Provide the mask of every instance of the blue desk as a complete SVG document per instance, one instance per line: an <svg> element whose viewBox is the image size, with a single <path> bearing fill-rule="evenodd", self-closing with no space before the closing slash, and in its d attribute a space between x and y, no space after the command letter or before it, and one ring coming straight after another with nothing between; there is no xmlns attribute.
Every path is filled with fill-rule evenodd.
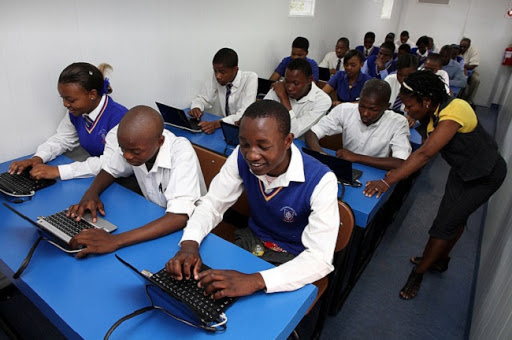
<svg viewBox="0 0 512 340"><path fill-rule="evenodd" d="M0 269L43 313L67 338L101 339L117 319L149 304L141 281L111 254L92 256L79 260L62 252L46 242L41 242L35 252L29 265L19 279L13 281L12 276L37 238L36 229L0 204ZM317 288L311 284L303 288L293 292L270 294L259 292L250 296L241 298L227 310L228 322L226 331L215 335L215 339L286 339L304 315L316 296ZM101 196L106 208L106 218L117 225L120 232L138 227L162 215L165 210L142 197L114 183ZM155 339L176 338L211 339L213 334L187 326L155 310L126 321L116 329L110 339L146 339L150 336ZM34 220L39 215L47 215L67 208L70 204L78 202L84 192L92 182L91 178L61 182L37 192L32 200L14 207ZM270 268L270 264L210 233L200 248L204 262L214 268L234 269L248 273ZM121 249L117 253L141 270L159 271L178 249L178 242L183 233L177 232L166 237ZM49 164L56 165L71 162L62 156ZM9 163L2 163L0 167L0 172L6 172ZM6 201L2 195L0 202Z"/></svg>
<svg viewBox="0 0 512 340"><path fill-rule="evenodd" d="M343 200L348 203L353 210L355 217L356 225L364 229L372 219L391 193L392 189L387 192L378 199L375 197L369 198L363 195L364 183L370 180L379 179L384 177L386 171L356 163L353 167L364 172L360 180L363 184L360 188L356 188L346 185ZM175 135L187 138L193 144L220 154L224 154L226 146L221 129L217 129L213 134L197 133L193 133L186 130L166 125L166 128L174 133ZM207 121L212 121L220 119L220 117L206 112L201 119ZM305 142L301 140L294 140L295 145L300 148L305 147ZM229 155L232 150L228 148L226 154ZM339 196L342 192L340 184ZM326 150L328 153L333 151Z"/></svg>

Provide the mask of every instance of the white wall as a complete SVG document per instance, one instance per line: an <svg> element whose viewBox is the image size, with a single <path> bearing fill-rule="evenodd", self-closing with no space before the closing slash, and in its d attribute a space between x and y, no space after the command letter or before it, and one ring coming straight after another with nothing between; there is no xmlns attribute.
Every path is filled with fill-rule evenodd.
<svg viewBox="0 0 512 340"><path fill-rule="evenodd" d="M397 32L408 29L412 38L416 39L422 35L433 36L437 49L446 44L459 43L462 37L468 37L472 40L472 44L477 48L480 54L480 65L478 69L480 75L481 83L474 100L477 105L489 106L492 102L496 103L498 99L494 97L496 89L494 85L505 49L508 45L511 36L512 26L512 20L505 17L505 12L510 4L510 0L450 0L448 5L422 4L412 1L403 1L402 15L400 17Z"/></svg>
<svg viewBox="0 0 512 340"><path fill-rule="evenodd" d="M115 69L110 76L114 99L128 107L140 104L154 105L155 100L181 107L188 106L192 97L210 75L212 55L221 47L227 46L235 49L239 55L241 69L253 70L263 77L269 77L279 60L290 53L292 39L301 34L310 40L310 57L318 60L331 50L340 36L345 35L357 44L367 28L375 30L382 37L396 26L396 20L379 20L381 1L369 0L359 1L355 4L348 0L338 1L318 0L315 18L288 18L288 0L261 0L257 1L239 0L192 0L102 1L54 0L47 2L35 0L8 1L1 0L0 9L0 162L32 153L39 144L52 134L65 112L56 89L58 76L64 67L75 61L85 61L97 64L108 61ZM354 13L366 13L363 19L354 17Z"/></svg>

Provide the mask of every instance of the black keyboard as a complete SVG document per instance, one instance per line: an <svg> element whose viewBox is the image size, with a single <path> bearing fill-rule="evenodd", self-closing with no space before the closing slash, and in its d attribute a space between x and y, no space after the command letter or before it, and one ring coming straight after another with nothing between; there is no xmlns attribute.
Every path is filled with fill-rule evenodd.
<svg viewBox="0 0 512 340"><path fill-rule="evenodd" d="M0 174L0 190L8 195L15 196L30 196L34 195L34 192L41 189L51 185L57 181L48 179L36 180L32 179L29 174L31 167L27 168L19 175L16 174L12 175L6 172Z"/></svg>
<svg viewBox="0 0 512 340"><path fill-rule="evenodd" d="M203 295L204 289L197 286L197 281L192 278L188 280L184 279L179 281L172 278L164 268L151 277L159 287L175 298L187 305L191 311L195 313L204 324L216 322L220 322L220 316L235 300L235 298L225 298L214 300L209 296ZM207 266L203 265L202 270L210 269Z"/></svg>
<svg viewBox="0 0 512 340"><path fill-rule="evenodd" d="M55 214L41 218L51 224L63 232L71 237L76 235L85 229L89 229L94 228L93 226L83 220L78 221L78 222L71 218L66 216L66 212L65 210Z"/></svg>

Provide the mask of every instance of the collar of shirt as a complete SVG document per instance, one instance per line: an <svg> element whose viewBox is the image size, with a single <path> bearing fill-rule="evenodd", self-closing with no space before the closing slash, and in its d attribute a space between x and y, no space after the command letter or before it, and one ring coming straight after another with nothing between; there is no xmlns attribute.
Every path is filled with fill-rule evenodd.
<svg viewBox="0 0 512 340"><path fill-rule="evenodd" d="M296 102L297 103L303 103L307 101L315 102L316 100L316 94L319 89L314 82L311 82L311 87L308 93L304 96L298 100L297 100L290 98L291 100Z"/></svg>
<svg viewBox="0 0 512 340"><path fill-rule="evenodd" d="M373 50L375 46L373 46L369 49L364 48L364 52L368 54L369 56Z"/></svg>
<svg viewBox="0 0 512 340"><path fill-rule="evenodd" d="M286 172L280 175L271 183L268 182L265 175L257 176L256 177L261 180L265 187L265 190L270 189L281 187L287 187L290 182L304 182L305 178L304 171L302 155L298 148L293 144L291 146L291 157L290 162L288 168Z"/></svg>
<svg viewBox="0 0 512 340"><path fill-rule="evenodd" d="M429 53L429 50L427 49L424 54L421 54L421 53L418 48L416 51L416 54L420 57L424 58L428 57Z"/></svg>
<svg viewBox="0 0 512 340"><path fill-rule="evenodd" d="M147 170L146 164L139 165L139 168L141 168L147 173L157 172L159 168L164 168L171 169L172 164L171 163L171 150L172 140L176 137L168 130L164 129L163 134L164 138L164 142L159 149L155 162L149 172Z"/></svg>
<svg viewBox="0 0 512 340"><path fill-rule="evenodd" d="M230 83L232 84L231 93L233 93L235 89L239 88L240 86L242 74L242 71L240 70L238 70L236 75L232 82ZM227 90L226 86L223 86L225 90Z"/></svg>
<svg viewBox="0 0 512 340"><path fill-rule="evenodd" d="M102 109L106 99L106 94L104 94L101 99L99 103L95 109L89 113L87 114L83 114L84 117L88 117L90 120L94 122L98 116Z"/></svg>
<svg viewBox="0 0 512 340"><path fill-rule="evenodd" d="M361 119L360 114L358 121L363 129L370 130L370 129L374 130L378 128L386 118L387 115L392 114L397 114L393 111L389 110L385 110L381 117L375 122L371 124L368 126L361 121Z"/></svg>

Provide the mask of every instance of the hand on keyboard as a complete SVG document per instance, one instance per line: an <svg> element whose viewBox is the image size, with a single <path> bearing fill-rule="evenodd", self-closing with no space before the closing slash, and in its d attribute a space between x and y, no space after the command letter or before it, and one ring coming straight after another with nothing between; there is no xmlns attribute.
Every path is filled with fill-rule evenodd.
<svg viewBox="0 0 512 340"><path fill-rule="evenodd" d="M103 254L113 252L119 248L115 240L117 236L110 234L103 229L91 228L82 231L71 239L70 246L74 249L78 249L82 245L86 247L75 256L78 258L82 258L90 254Z"/></svg>
<svg viewBox="0 0 512 340"><path fill-rule="evenodd" d="M71 205L68 209L67 216L74 218L79 221L87 210L91 211L91 215L93 223L97 223L97 210L102 216L106 216L105 215L104 205L97 194L91 193L88 191L86 191L79 204Z"/></svg>
<svg viewBox="0 0 512 340"><path fill-rule="evenodd" d="M11 174L21 174L26 168L35 166L38 164L42 164L43 160L39 157L34 157L32 158L19 161L15 161L10 164L8 172Z"/></svg>
<svg viewBox="0 0 512 340"><path fill-rule="evenodd" d="M59 178L60 176L59 170L57 166L52 166L44 164L38 164L33 167L30 171L30 176L37 180L44 179L52 179Z"/></svg>
<svg viewBox="0 0 512 340"><path fill-rule="evenodd" d="M168 273L176 280L189 279L193 276L197 280L198 275L202 264L202 261L198 250L199 246L197 242L193 241L183 241L181 244L181 248L175 255L172 259L167 262L165 266Z"/></svg>
<svg viewBox="0 0 512 340"><path fill-rule="evenodd" d="M213 299L220 299L226 297L236 297L249 295L257 291L265 288L265 283L260 273L248 274L241 273L233 270L219 270L209 269L198 274L199 287L205 287L204 295L207 296L211 295Z"/></svg>

